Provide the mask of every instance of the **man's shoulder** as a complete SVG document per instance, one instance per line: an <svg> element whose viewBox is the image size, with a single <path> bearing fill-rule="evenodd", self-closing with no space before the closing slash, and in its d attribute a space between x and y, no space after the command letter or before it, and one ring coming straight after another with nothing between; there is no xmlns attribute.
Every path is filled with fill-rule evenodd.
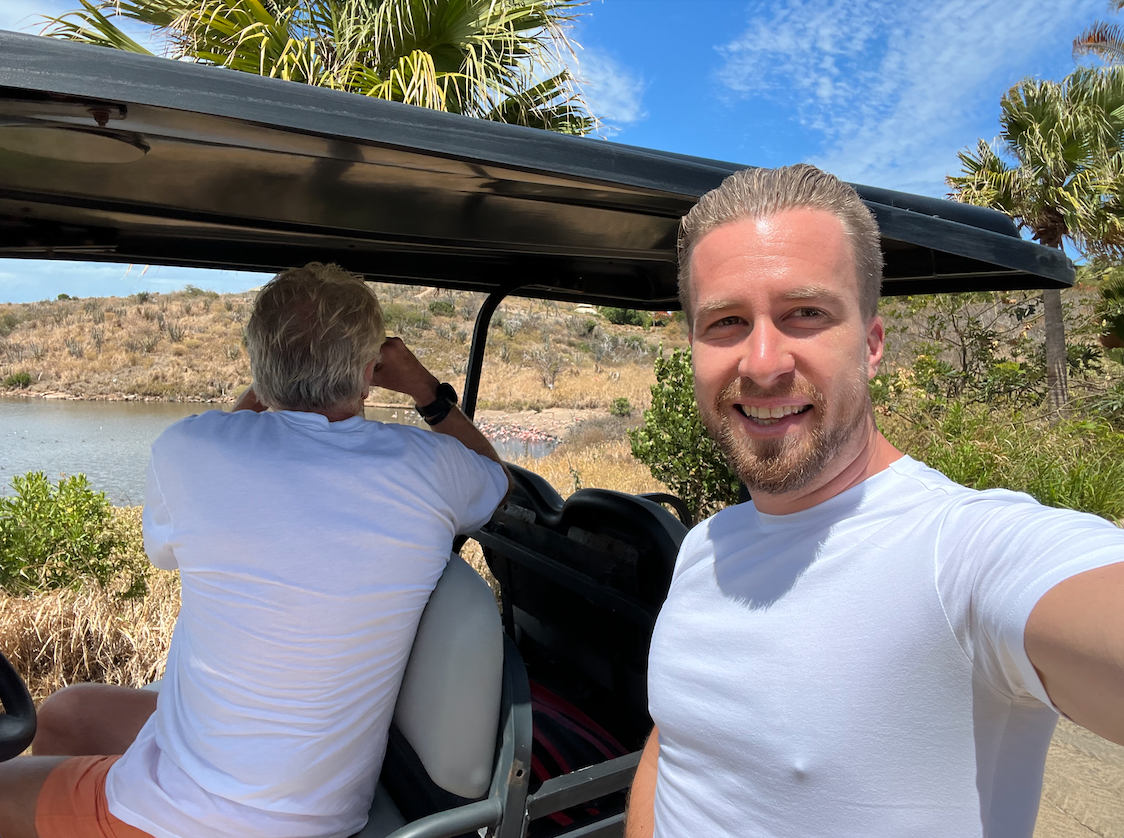
<svg viewBox="0 0 1124 838"><path fill-rule="evenodd" d="M1019 549L1049 545L1053 540L1099 531L1113 531L1112 538L1122 534L1110 522L1093 514L1073 509L1046 505L1026 492L998 487L973 488L957 483L935 469L914 461L911 478L919 485L918 503L912 513L917 521L916 534L933 527L939 530L941 543L950 548L987 544L991 548L998 544L1022 545ZM903 491L902 496L908 508L909 493Z"/></svg>
<svg viewBox="0 0 1124 838"><path fill-rule="evenodd" d="M240 414L229 413L219 409L205 411L182 418L165 428L156 441L165 444L176 440L189 439L196 436L210 434L223 423Z"/></svg>
<svg viewBox="0 0 1124 838"><path fill-rule="evenodd" d="M1040 503L1027 493L999 487L976 488L956 482L937 469L905 455L886 469L886 478L877 497L887 506L911 506L918 503L953 508L978 505L997 507L1041 507Z"/></svg>

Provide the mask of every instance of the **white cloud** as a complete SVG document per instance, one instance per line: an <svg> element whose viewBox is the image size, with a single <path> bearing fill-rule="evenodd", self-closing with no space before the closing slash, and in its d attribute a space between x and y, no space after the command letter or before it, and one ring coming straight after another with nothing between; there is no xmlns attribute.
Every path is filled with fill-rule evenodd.
<svg viewBox="0 0 1124 838"><path fill-rule="evenodd" d="M604 52L588 48L579 48L575 74L592 113L601 118L610 130L638 122L646 116L642 100L645 83L626 67Z"/></svg>
<svg viewBox="0 0 1124 838"><path fill-rule="evenodd" d="M751 6L752 23L745 33L720 49L726 61L719 78L730 91L743 97L762 96L787 104L801 124L821 134L825 143L814 162L850 181L937 195L946 191L942 178L957 166L955 152L974 142L980 130L980 113L993 113L992 130L997 130L998 98L1015 80L1030 73L1030 59L1061 39L1067 42L1093 17L1107 14L1103 0L1054 0L1046 14L1041 0L946 0L936 3L913 0L761 0Z"/></svg>

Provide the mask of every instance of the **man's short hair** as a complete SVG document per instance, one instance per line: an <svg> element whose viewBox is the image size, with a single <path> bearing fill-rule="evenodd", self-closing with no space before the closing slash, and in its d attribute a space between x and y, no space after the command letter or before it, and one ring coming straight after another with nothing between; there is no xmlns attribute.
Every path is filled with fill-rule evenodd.
<svg viewBox="0 0 1124 838"><path fill-rule="evenodd" d="M258 294L247 328L247 340L255 390L261 402L270 408L318 412L353 405L366 392L365 367L372 359L377 360L385 337L383 315L376 296L361 276L347 272L335 264L311 263L303 267L284 270L267 283Z"/></svg>
<svg viewBox="0 0 1124 838"><path fill-rule="evenodd" d="M883 259L878 228L875 220L854 189L834 176L806 163L773 169L745 169L728 176L719 187L705 194L682 220L678 242L679 270L678 276L680 301L690 323L693 312L693 299L691 295L691 260L694 248L705 235L721 225L746 219L766 218L790 209L819 209L830 213L840 220L850 243L860 287L860 308L865 319L876 314L883 273Z"/></svg>

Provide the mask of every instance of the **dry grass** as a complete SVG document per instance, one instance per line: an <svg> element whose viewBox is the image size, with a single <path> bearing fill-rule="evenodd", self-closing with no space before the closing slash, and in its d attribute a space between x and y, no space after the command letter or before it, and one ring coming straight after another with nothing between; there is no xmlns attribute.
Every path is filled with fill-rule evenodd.
<svg viewBox="0 0 1124 838"><path fill-rule="evenodd" d="M648 468L634 459L627 439L610 439L580 448L565 442L547 456L536 460L517 461L517 464L533 470L545 478L565 497L584 487L608 488L633 494L648 492L667 491L666 487L652 476Z"/></svg>
<svg viewBox="0 0 1124 838"><path fill-rule="evenodd" d="M145 598L123 601L108 592L94 588L81 591L68 590L19 599L0 594L0 648L26 681L37 702L55 690L76 682L99 682L138 687L161 677L179 604L179 578L173 573L160 572L153 575L149 593Z"/></svg>
<svg viewBox="0 0 1124 838"><path fill-rule="evenodd" d="M485 362L478 403L481 409L525 410L557 407L580 409L608 408L616 398L627 398L634 409L643 410L650 406L650 388L655 382L654 368L650 357L644 364L629 364L597 371L592 362L571 365L556 379L553 389L545 388L537 371L526 366Z"/></svg>
<svg viewBox="0 0 1124 838"><path fill-rule="evenodd" d="M31 393L58 391L85 398L125 396L160 399L225 399L250 381L248 361L242 342L242 329L252 303L248 294L222 296L206 293L178 292L170 294L123 298L98 298L0 306L0 379L21 370L32 375Z"/></svg>
<svg viewBox="0 0 1124 838"><path fill-rule="evenodd" d="M0 649L20 672L38 702L61 687L80 682L100 682L139 687L161 676L179 604L178 574L152 569L149 575L149 593L141 599L122 600L116 589L102 590L93 585L81 591L65 590L28 597L13 597L0 593ZM144 562L140 507L115 508L114 530L125 540L120 558L127 567Z"/></svg>
<svg viewBox="0 0 1124 838"><path fill-rule="evenodd" d="M30 394L59 392L83 398L131 397L161 400L231 400L250 380L249 361L243 343L244 328L252 307L252 294L218 295L197 290L161 294L0 305L0 381L19 372L31 376ZM577 312L576 306L513 298L499 308L490 331L480 407L512 410L555 407L607 409L616 398L627 398L634 407L646 406L653 377L652 358L662 345L669 348L686 342L679 323L649 330L610 324L603 317ZM463 383L469 342L482 295L379 284L377 290L387 315L388 332L402 337L432 371L442 379ZM373 393L373 402L402 403L403 396L383 391Z"/></svg>

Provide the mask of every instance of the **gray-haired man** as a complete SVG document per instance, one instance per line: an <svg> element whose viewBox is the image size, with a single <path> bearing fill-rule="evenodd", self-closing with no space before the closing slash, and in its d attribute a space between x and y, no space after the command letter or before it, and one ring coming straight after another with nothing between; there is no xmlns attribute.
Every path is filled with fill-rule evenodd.
<svg viewBox="0 0 1124 838"><path fill-rule="evenodd" d="M314 264L279 274L259 293L247 332L254 382L230 413L208 412L176 423L152 445L144 513L145 547L154 565L180 570L182 602L160 695L104 685L80 685L57 693L43 705L33 756L0 765L0 833L6 838L133 838L342 836L357 832L365 821L386 745L393 704L421 613L446 564L454 537L487 521L510 485L494 449L457 408L452 394L395 338L385 339L379 303L361 278L334 267ZM364 420L363 403L371 384L410 395L436 433Z"/></svg>

